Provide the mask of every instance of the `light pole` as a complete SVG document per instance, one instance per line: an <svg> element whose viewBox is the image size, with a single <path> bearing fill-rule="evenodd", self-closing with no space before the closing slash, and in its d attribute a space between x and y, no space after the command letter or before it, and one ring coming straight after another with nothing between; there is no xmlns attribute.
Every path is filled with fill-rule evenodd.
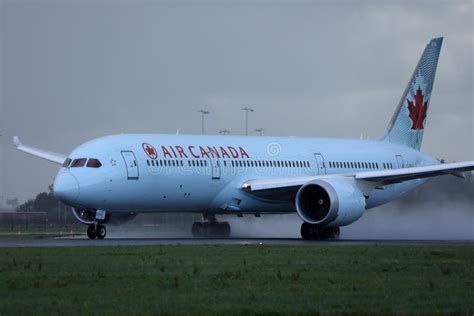
<svg viewBox="0 0 474 316"><path fill-rule="evenodd" d="M202 110L197 111L200 112L202 115L202 135L204 135L204 116L208 114L210 114L210 112L206 110L200 109Z"/></svg>
<svg viewBox="0 0 474 316"><path fill-rule="evenodd" d="M223 130L221 130L217 133L224 135L230 134L231 132L229 130L225 129Z"/></svg>
<svg viewBox="0 0 474 316"><path fill-rule="evenodd" d="M264 129L263 128L259 128L254 130L256 131L254 132L258 132L261 137L263 134Z"/></svg>
<svg viewBox="0 0 474 316"><path fill-rule="evenodd" d="M245 131L245 135L248 136L248 113L250 112L254 112L254 110L253 109L248 107L245 107L241 109L246 112L246 118Z"/></svg>

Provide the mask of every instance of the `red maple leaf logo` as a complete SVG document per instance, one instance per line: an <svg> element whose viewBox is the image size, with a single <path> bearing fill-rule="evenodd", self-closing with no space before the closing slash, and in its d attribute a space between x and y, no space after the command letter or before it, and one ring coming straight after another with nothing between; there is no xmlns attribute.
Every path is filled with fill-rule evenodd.
<svg viewBox="0 0 474 316"><path fill-rule="evenodd" d="M416 90L415 99L415 104L407 98L408 105L409 115L413 123L411 128L414 130L424 130L423 122L427 115L426 113L428 108L428 101L424 101L424 97L421 91L420 87Z"/></svg>
<svg viewBox="0 0 474 316"><path fill-rule="evenodd" d="M152 159L156 159L157 157L157 153L155 149L152 145L145 143L143 143L142 146L146 154Z"/></svg>

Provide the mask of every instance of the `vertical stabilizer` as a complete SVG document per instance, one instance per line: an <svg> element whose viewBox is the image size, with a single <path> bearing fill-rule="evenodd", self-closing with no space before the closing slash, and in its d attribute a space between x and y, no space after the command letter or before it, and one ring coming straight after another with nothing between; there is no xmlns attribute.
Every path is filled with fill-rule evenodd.
<svg viewBox="0 0 474 316"><path fill-rule="evenodd" d="M405 145L420 150L427 119L429 105L441 47L442 45L443 37L433 39L427 44L402 96L388 127L388 131L383 138L384 141Z"/></svg>

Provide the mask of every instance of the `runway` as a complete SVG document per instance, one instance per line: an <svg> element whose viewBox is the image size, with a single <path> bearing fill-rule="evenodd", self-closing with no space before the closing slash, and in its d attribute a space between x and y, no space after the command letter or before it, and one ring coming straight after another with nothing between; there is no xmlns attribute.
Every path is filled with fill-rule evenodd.
<svg viewBox="0 0 474 316"><path fill-rule="evenodd" d="M401 245L425 246L432 245L463 245L474 246L474 240L343 240L321 241L308 241L296 238L293 239L279 238L264 239L260 238L240 238L218 239L171 238L112 238L101 240L89 240L86 238L53 238L49 239L8 239L0 240L0 248L31 247L108 247L131 246L149 246L172 245L196 245L200 246L211 245L264 245L275 246L279 245L284 246L359 246L363 245L370 246Z"/></svg>

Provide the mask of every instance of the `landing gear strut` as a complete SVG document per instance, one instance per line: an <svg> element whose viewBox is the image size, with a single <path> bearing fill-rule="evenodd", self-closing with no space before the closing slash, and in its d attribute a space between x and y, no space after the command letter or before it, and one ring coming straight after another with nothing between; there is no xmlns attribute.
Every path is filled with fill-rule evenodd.
<svg viewBox="0 0 474 316"><path fill-rule="evenodd" d="M301 226L301 230L300 228L302 238L306 240L321 240L338 239L340 232L340 227L318 227L314 225L304 222Z"/></svg>
<svg viewBox="0 0 474 316"><path fill-rule="evenodd" d="M213 214L203 214L203 221L193 223L192 228L192 236L195 238L229 238L231 232L231 228L229 222L218 222Z"/></svg>

